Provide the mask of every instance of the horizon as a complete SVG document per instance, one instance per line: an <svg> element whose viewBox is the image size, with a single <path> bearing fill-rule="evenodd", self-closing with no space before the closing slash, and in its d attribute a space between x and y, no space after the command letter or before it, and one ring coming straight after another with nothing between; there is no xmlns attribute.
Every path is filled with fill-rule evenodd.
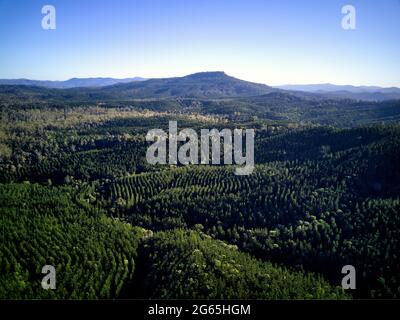
<svg viewBox="0 0 400 320"><path fill-rule="evenodd" d="M221 72L230 77L249 82L261 84L266 85L272 87L297 86L316 86L321 85L344 86L351 86L356 88L367 87L378 87L382 89L388 89L393 88L400 89L400 87L394 86L365 85L352 84L346 83L341 84L329 82L322 83L306 83L302 84L298 83L285 83L273 85L266 83L259 82L248 80L241 79L233 75L229 74L224 71L220 71L216 70L214 71L211 70L207 71L201 71L174 77L184 77L200 73L204 73L211 72L209 73L217 72ZM101 76L85 77L73 76L75 77L59 80L60 79L53 80L45 79L19 78L0 78L0 80L8 80L12 81L21 80L49 82L64 82L76 79L76 80L89 79L113 79L117 80L138 79L143 79L138 81L145 81L155 79L162 79L175 78L171 76L169 77L161 77L147 78L140 75L139 76L135 75L136 76L129 76L125 78L117 78L110 76Z"/></svg>
<svg viewBox="0 0 400 320"><path fill-rule="evenodd" d="M44 31L41 26L43 1L2 0L0 4L0 33L2 37L2 50L0 54L0 79L27 79L45 81L64 81L74 78L121 78L142 77L147 79L185 76L203 70L222 70L236 78L272 86L318 84L391 87L400 88L400 78L395 70L400 70L400 62L397 56L400 51L400 36L398 32L400 25L400 1L390 0L378 2L371 0L355 0L350 2L356 10L356 30L344 30L340 22L344 16L341 11L348 1L336 0L318 2L310 0L299 2L294 0L272 1L219 1L185 2L177 0L165 1L155 0L150 2L117 0L111 3L86 2L55 0L48 2L56 8L56 29Z"/></svg>

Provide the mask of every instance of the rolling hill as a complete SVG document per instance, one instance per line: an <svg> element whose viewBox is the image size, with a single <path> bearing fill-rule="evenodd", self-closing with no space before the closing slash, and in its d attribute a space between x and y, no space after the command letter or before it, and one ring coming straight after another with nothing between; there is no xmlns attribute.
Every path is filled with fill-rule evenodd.
<svg viewBox="0 0 400 320"><path fill-rule="evenodd" d="M35 86L5 85L0 85L0 94L7 94L7 99L12 94L20 94L26 98L43 99L50 100L48 99L75 101L112 100L125 100L149 98L169 98L173 97L190 98L218 98L255 96L270 93L278 90L263 84L259 84L245 81L231 77L222 72L203 72L181 77L153 79L142 81L136 81L125 83L120 83L109 86L101 87L58 89L58 90Z"/></svg>
<svg viewBox="0 0 400 320"><path fill-rule="evenodd" d="M394 121L400 119L400 100L374 101L363 101L351 99L340 99L335 96L330 97L325 94L320 94L302 91L289 91L270 87L266 85L244 81L227 75L223 72L201 72L182 77L153 79L148 80L117 84L110 86L101 87L58 89L24 85L0 85L0 103L5 107L9 106L18 108L30 105L36 107L68 105L68 106L103 103L111 105L121 105L154 111L173 112L198 112L202 114L210 114L245 120L258 118L275 121L285 121L349 127L363 124ZM364 93L350 93L354 95L359 95ZM335 91L328 93L334 95Z"/></svg>
<svg viewBox="0 0 400 320"><path fill-rule="evenodd" d="M134 82L106 87L100 91L105 95L109 95L113 96L118 95L131 98L163 98L170 97L205 98L219 98L232 97L255 96L272 92L277 90L266 85L244 81L227 75L223 72L201 72L182 77L153 79L141 82Z"/></svg>
<svg viewBox="0 0 400 320"><path fill-rule="evenodd" d="M142 81L147 79L138 77L119 79L107 77L98 77L96 78L73 78L63 81L38 80L22 79L0 79L0 85L17 85L36 86L48 88L52 88L63 89L79 87L99 87L113 85L119 83L123 83L137 81Z"/></svg>
<svg viewBox="0 0 400 320"><path fill-rule="evenodd" d="M276 88L287 90L306 92L310 93L319 94L325 97L331 98L348 99L371 101L382 101L389 100L400 99L400 88L393 87L385 88L377 86L363 86L341 85L328 84L319 84L297 85L289 85L277 86Z"/></svg>

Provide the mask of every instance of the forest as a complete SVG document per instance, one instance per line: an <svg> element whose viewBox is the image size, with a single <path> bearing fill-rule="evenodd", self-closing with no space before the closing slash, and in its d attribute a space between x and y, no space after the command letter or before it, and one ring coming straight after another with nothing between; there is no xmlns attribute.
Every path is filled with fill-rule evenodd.
<svg viewBox="0 0 400 320"><path fill-rule="evenodd" d="M162 90L163 83L155 82L142 90L143 99L114 100L114 88L99 92L108 96L93 96L97 92L85 92L81 89L60 91L28 86L2 86L0 92L0 299L7 299L212 298L295 299L400 298L400 156L400 101L370 102L324 99L280 92L269 92L270 88L249 86L252 94L240 97L228 96L217 99L202 92L199 97L145 97L155 90ZM255 170L249 176L236 176L234 165L152 165L146 162L146 133L153 128L167 129L171 120L178 121L181 128L191 128L198 132L203 128L255 128ZM41 285L43 265L55 265L58 285L55 290L43 290ZM357 289L345 291L341 286L343 265L353 265L357 272ZM230 88L223 92L235 94L239 93ZM173 96L174 86L167 94Z"/></svg>

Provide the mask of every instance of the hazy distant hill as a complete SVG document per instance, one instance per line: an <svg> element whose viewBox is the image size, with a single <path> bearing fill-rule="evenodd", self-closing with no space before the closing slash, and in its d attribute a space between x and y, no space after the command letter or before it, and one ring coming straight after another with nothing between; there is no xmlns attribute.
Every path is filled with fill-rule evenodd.
<svg viewBox="0 0 400 320"><path fill-rule="evenodd" d="M330 98L351 99L356 100L375 101L396 100L400 99L400 88L398 92L386 92L382 91L370 92L362 92L356 93L345 91L325 92L321 92L324 96ZM320 92L315 92L318 93Z"/></svg>
<svg viewBox="0 0 400 320"><path fill-rule="evenodd" d="M119 83L124 83L136 81L142 81L147 79L139 77L119 79L106 77L107 78L98 77L96 78L72 78L68 80L64 81L51 81L47 80L41 81L42 80L19 79L0 79L0 85L19 85L36 86L50 88L55 88L62 89L80 87L99 87L113 85Z"/></svg>
<svg viewBox="0 0 400 320"><path fill-rule="evenodd" d="M400 88L394 87L385 88L376 86L362 86L340 85L334 85L329 83L327 84L320 84L298 85L289 85L277 86L276 88L287 90L301 91L313 93L320 94L326 97L333 98L340 98L360 100L375 101L382 101L387 100L400 99Z"/></svg>

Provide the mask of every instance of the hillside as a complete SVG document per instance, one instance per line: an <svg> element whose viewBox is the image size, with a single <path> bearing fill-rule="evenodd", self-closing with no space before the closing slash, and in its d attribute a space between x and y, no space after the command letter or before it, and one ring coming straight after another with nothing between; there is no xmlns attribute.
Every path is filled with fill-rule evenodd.
<svg viewBox="0 0 400 320"><path fill-rule="evenodd" d="M136 251L142 230L108 217L76 198L76 192L69 187L54 188L33 184L0 184L0 224L2 228L0 235L0 299L84 299L109 298L117 296L127 281L132 278L135 268ZM41 277L41 268L47 264L54 265L59 275L56 290L43 290L40 283Z"/></svg>
<svg viewBox="0 0 400 320"><path fill-rule="evenodd" d="M275 90L265 85L244 81L227 75L223 72L203 72L177 78L153 79L139 83L133 83L116 85L112 87L105 88L104 93L120 92L124 96L128 96L140 98L157 97L177 97L212 98L237 97L246 96L253 96L268 93Z"/></svg>
<svg viewBox="0 0 400 320"><path fill-rule="evenodd" d="M136 288L139 297L145 297L167 299L175 298L182 299L288 299L345 299L349 298L340 287L334 287L316 274L307 273L291 270L258 260L238 250L236 246L217 240L199 231L178 229L172 231L160 232L146 242L141 252L138 273L136 277L139 281Z"/></svg>
<svg viewBox="0 0 400 320"><path fill-rule="evenodd" d="M98 77L96 78L73 78L63 81L38 80L22 79L0 79L0 85L16 85L35 86L49 88L55 88L62 89L80 87L99 87L113 85L119 83L123 83L137 81L142 81L147 79L138 77L119 79L107 77Z"/></svg>
<svg viewBox="0 0 400 320"><path fill-rule="evenodd" d="M262 84L252 83L231 77L222 72L202 72L183 77L156 79L123 83L97 88L87 88L57 89L25 85L0 85L0 106L5 111L11 106L13 112L4 112L3 115L18 113L29 107L41 109L52 106L60 108L69 109L79 106L104 104L137 108L159 112L200 113L204 115L215 115L228 118L232 120L246 120L258 118L270 121L292 122L306 124L336 125L342 127L350 127L362 124L397 121L400 117L400 100L377 101L361 101L349 99L338 99L334 92L329 93L332 97L314 93L298 91L288 91L272 88ZM361 93L352 93L353 96Z"/></svg>
<svg viewBox="0 0 400 320"><path fill-rule="evenodd" d="M342 279L342 265L353 264L357 267L357 289L350 292L353 297L372 298L399 297L399 219L400 161L399 157L400 133L398 124L367 125L349 129L281 122L262 119L244 120L202 114L192 111L212 107L200 104L211 100L175 100L173 105L164 106L192 110L191 113L151 113L139 108L107 105L91 106L40 105L31 108L22 104L3 108L0 123L0 220L2 229L0 251L0 295L7 297L112 298L137 296L137 288L145 288L146 297L235 297L256 297L246 289L252 286L259 297L271 298L330 297ZM149 129L166 128L169 120L178 120L180 128L255 128L255 170L250 176L235 176L233 166L153 166L146 162L145 156L148 145L144 138ZM60 283L61 292L40 293L40 269L47 261L58 265L57 271L67 275ZM294 106L301 100L271 93L263 96L234 99L229 103L250 104L249 115L269 97L271 108L277 100ZM296 282L295 288L280 279L280 274ZM181 267L183 261L190 261L188 268ZM209 286L199 291L203 282ZM315 101L315 109L320 108L319 101Z"/></svg>
<svg viewBox="0 0 400 320"><path fill-rule="evenodd" d="M327 84L320 84L298 85L288 85L276 86L275 88L286 90L307 92L321 95L321 96L329 98L346 99L360 100L369 101L382 101L389 100L400 99L400 88L392 87L387 88L376 86L363 86L341 85L334 85L329 83Z"/></svg>
<svg viewBox="0 0 400 320"><path fill-rule="evenodd" d="M181 297L190 298L269 298L274 299L285 298L332 299L349 298L342 289L331 285L321 277L315 274L294 271L259 261L221 241L214 240L204 234L182 230L169 233L155 233L154 238L152 232L109 217L85 202L86 192L78 194L69 187L52 188L33 184L0 185L0 199L3 205L0 209L0 223L3 231L0 235L0 299L102 299L124 297L152 298L156 297L171 298ZM56 265L57 281L56 290L42 290L40 283L41 267L46 264ZM160 256L168 256L168 260L159 260ZM151 267L143 270L148 263Z"/></svg>
<svg viewBox="0 0 400 320"><path fill-rule="evenodd" d="M173 97L208 98L216 98L235 97L252 96L269 93L277 90L262 84L258 84L234 78L227 75L223 72L202 72L182 77L157 79L151 79L143 81L137 81L112 85L99 88L75 88L59 90L51 90L47 88L31 86L4 85L0 85L0 97L3 96L4 100L10 99L10 95L34 101L46 100L67 101L125 100L149 98L169 98Z"/></svg>

